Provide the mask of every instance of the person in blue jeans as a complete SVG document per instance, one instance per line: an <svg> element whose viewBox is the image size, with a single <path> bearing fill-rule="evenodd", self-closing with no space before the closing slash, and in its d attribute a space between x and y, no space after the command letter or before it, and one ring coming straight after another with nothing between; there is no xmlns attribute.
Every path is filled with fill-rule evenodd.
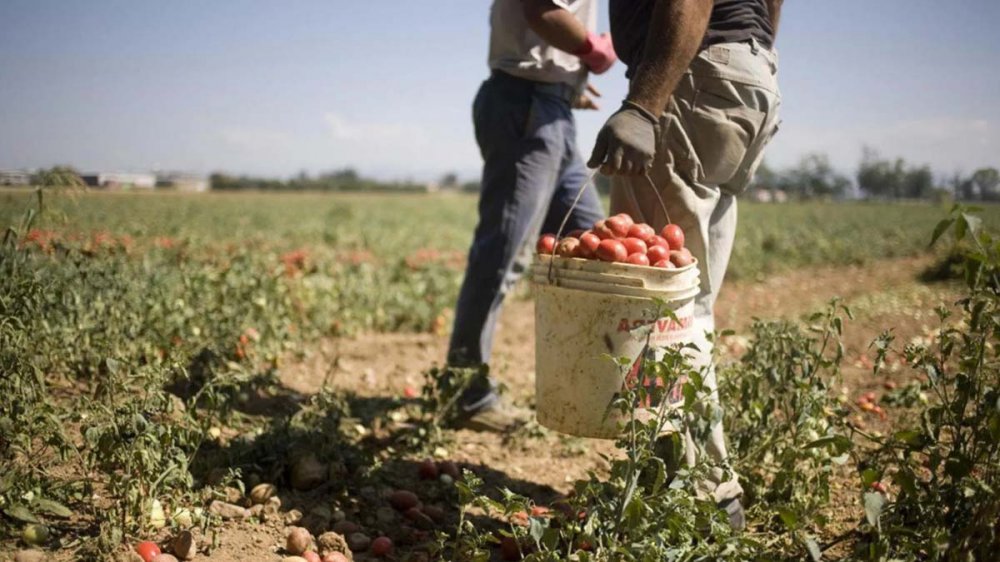
<svg viewBox="0 0 1000 562"><path fill-rule="evenodd" d="M455 309L455 316L447 360L450 367L481 367L457 402L459 424L467 428L500 431L511 428L528 419L526 411L499 399L496 381L487 374L494 332L504 298L527 266L535 241L541 232L555 232L588 175L576 145L576 132L572 109L597 109L588 94L599 95L587 83L588 72L603 73L617 60L608 34L596 35L596 0L495 0L491 8L490 77L481 85L473 105L474 132L484 160L478 222L469 253L467 269ZM566 229L588 228L605 216L595 187L588 187L568 219Z"/></svg>

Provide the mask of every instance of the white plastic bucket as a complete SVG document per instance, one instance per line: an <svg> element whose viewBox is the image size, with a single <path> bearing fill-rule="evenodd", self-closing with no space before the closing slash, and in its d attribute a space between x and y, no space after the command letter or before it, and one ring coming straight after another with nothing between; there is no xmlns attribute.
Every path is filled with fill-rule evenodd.
<svg viewBox="0 0 1000 562"><path fill-rule="evenodd" d="M621 368L606 356L627 357L634 363L647 343L647 335L634 329L652 323L649 343L653 348L694 341L697 337L694 319L694 298L700 291L697 264L674 270L556 257L549 268L551 257L542 255L534 265L532 271L535 288L536 346L536 391L538 423L555 430L578 436L611 439L619 434L622 423L617 411L608 412L608 407L622 389L625 382ZM653 297L663 300L676 316L676 321L668 317L653 319L650 314L655 308Z"/></svg>

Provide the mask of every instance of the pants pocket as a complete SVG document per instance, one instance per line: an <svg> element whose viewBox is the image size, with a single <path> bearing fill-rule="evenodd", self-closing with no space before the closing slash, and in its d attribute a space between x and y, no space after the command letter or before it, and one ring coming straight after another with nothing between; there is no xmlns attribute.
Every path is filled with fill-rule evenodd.
<svg viewBox="0 0 1000 562"><path fill-rule="evenodd" d="M718 79L700 81L696 94L688 112L682 115L691 146L698 159L700 176L696 179L701 183L714 186L725 186L728 191L742 191L749 180L738 173L748 158L748 153L760 134L767 117L766 113L748 105L735 85L727 80ZM743 185L734 185L742 181Z"/></svg>

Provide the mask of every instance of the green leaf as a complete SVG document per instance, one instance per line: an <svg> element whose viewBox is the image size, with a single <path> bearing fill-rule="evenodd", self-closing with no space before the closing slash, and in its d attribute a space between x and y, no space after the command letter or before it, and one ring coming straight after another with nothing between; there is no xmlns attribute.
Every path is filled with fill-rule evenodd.
<svg viewBox="0 0 1000 562"><path fill-rule="evenodd" d="M958 217L955 227L955 237L956 241L963 240L968 230L968 225L964 218L964 213Z"/></svg>
<svg viewBox="0 0 1000 562"><path fill-rule="evenodd" d="M778 515L788 530L794 530L797 526L799 518L797 514L791 509L782 507L778 509Z"/></svg>
<svg viewBox="0 0 1000 562"><path fill-rule="evenodd" d="M923 433L918 430L903 430L905 431L900 431L894 434L895 439L907 445L912 449L918 449L924 447L927 441Z"/></svg>
<svg viewBox="0 0 1000 562"><path fill-rule="evenodd" d="M880 472L872 468L868 468L861 471L861 476L863 487L867 489L873 482L878 481L881 477Z"/></svg>
<svg viewBox="0 0 1000 562"><path fill-rule="evenodd" d="M803 448L807 449L821 447L825 446L834 442L837 436L829 436L818 439L806 444Z"/></svg>
<svg viewBox="0 0 1000 562"><path fill-rule="evenodd" d="M869 524L881 531L880 522L880 516L886 500L882 493L866 492L864 495L864 507L866 518Z"/></svg>
<svg viewBox="0 0 1000 562"><path fill-rule="evenodd" d="M913 474L908 470L903 470L893 475L893 480L898 487L907 494L915 494L917 491L916 484L916 480Z"/></svg>
<svg viewBox="0 0 1000 562"><path fill-rule="evenodd" d="M624 513L628 526L636 526L641 521L646 510L645 502L640 497L634 497L628 504Z"/></svg>
<svg viewBox="0 0 1000 562"><path fill-rule="evenodd" d="M529 534L536 543L539 543L542 539L548 524L541 519L536 517L531 517L529 520Z"/></svg>
<svg viewBox="0 0 1000 562"><path fill-rule="evenodd" d="M980 229L982 224L982 220L980 217L970 214L966 213L962 213L961 216L962 220L966 223L968 229L971 235L976 236Z"/></svg>
<svg viewBox="0 0 1000 562"><path fill-rule="evenodd" d="M649 493L656 494L667 480L667 472L665 462L657 456L650 459L650 462L654 467L655 472L653 482L648 487Z"/></svg>
<svg viewBox="0 0 1000 562"><path fill-rule="evenodd" d="M69 508L55 501L42 498L37 498L32 502L32 506L43 512L50 514L57 517L66 518L71 517L73 513Z"/></svg>
<svg viewBox="0 0 1000 562"><path fill-rule="evenodd" d="M934 245L937 241L947 230L954 222L954 219L951 218L940 221L934 229L931 241L929 245Z"/></svg>
<svg viewBox="0 0 1000 562"><path fill-rule="evenodd" d="M834 435L823 437L806 444L803 448L808 449L833 445L833 450L835 455L840 455L851 449L852 443L850 439L843 435Z"/></svg>
<svg viewBox="0 0 1000 562"><path fill-rule="evenodd" d="M20 504L14 504L4 508L4 513L9 517L28 523L39 523L39 521L29 509Z"/></svg>

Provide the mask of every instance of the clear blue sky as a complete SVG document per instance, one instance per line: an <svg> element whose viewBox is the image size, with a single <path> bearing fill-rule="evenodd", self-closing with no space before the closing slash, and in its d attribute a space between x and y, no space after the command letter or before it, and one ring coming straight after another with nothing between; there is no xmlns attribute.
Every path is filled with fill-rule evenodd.
<svg viewBox="0 0 1000 562"><path fill-rule="evenodd" d="M281 175L351 166L381 178L432 178L452 169L465 178L477 177L480 161L471 130L470 103L478 84L487 75L488 0L426 0L417 2L269 1L4 0L0 5L0 168L72 164L82 169L144 170L154 168ZM825 151L844 172L853 172L864 143L946 173L1000 163L1000 6L996 0L839 0L835 1L787 0L779 36L784 123L768 154L771 165L789 166L807 151ZM581 151L588 154L598 127L625 94L624 67L618 66L592 82L606 94L601 111L578 115ZM601 0L601 28L607 28L606 0Z"/></svg>

